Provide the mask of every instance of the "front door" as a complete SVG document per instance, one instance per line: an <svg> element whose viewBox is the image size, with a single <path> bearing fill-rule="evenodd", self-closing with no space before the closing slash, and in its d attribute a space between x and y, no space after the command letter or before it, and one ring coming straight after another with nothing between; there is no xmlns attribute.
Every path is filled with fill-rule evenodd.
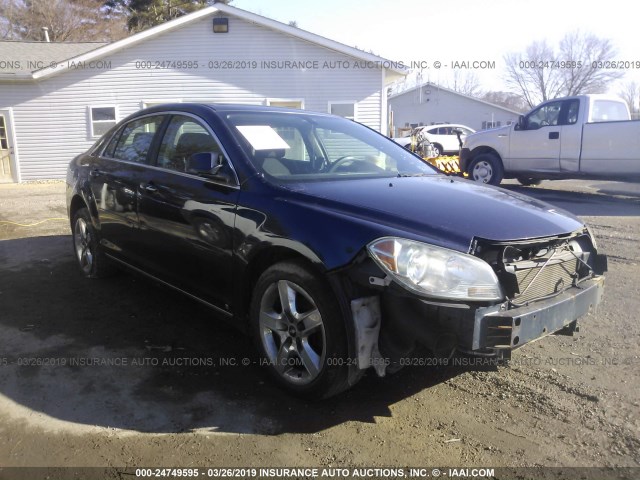
<svg viewBox="0 0 640 480"><path fill-rule="evenodd" d="M511 164L507 169L511 171L550 172L558 172L560 168L560 160L561 144L560 135L561 129L560 116L562 101L546 103L525 117L524 128L519 130L514 128L510 136L510 154Z"/></svg>
<svg viewBox="0 0 640 480"><path fill-rule="evenodd" d="M9 112L6 110L0 110L0 183L7 183L15 181L12 170L14 151L11 141L9 117Z"/></svg>
<svg viewBox="0 0 640 480"><path fill-rule="evenodd" d="M208 302L223 311L229 311L232 299L233 271L232 265L234 222L239 190L235 180L229 183L201 177L188 170L188 161L195 153L211 153L222 161L227 161L217 140L203 121L190 116L176 114L171 118L158 149L157 159L153 168L148 168L141 185L138 207L141 240L144 252L145 269L161 279Z"/></svg>

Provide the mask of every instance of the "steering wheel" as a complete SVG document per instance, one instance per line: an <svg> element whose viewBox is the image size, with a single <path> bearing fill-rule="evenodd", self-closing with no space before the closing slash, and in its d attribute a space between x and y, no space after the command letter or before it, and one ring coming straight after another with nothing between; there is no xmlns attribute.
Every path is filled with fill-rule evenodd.
<svg viewBox="0 0 640 480"><path fill-rule="evenodd" d="M350 161L359 160L354 156L344 156L337 159L329 165L326 171L329 173L332 173L336 171L339 166L348 161Z"/></svg>
<svg viewBox="0 0 640 480"><path fill-rule="evenodd" d="M546 120L542 120L540 123L541 128L543 126L548 126L551 124Z"/></svg>

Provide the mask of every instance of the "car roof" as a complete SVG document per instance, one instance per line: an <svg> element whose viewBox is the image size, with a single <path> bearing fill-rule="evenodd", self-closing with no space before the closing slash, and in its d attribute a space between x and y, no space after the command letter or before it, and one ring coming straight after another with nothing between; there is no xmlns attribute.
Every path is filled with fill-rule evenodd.
<svg viewBox="0 0 640 480"><path fill-rule="evenodd" d="M462 124L435 124L433 125L427 125L419 127L419 128L423 127L430 128L449 127L462 127L470 129L472 128Z"/></svg>
<svg viewBox="0 0 640 480"><path fill-rule="evenodd" d="M310 115L327 116L331 115L321 112L310 111L292 108L259 105L237 104L213 103L168 103L153 106L137 112L136 115L160 112L173 111L179 111L195 113L206 109L218 113L243 112L249 112L253 113L262 112L273 112Z"/></svg>

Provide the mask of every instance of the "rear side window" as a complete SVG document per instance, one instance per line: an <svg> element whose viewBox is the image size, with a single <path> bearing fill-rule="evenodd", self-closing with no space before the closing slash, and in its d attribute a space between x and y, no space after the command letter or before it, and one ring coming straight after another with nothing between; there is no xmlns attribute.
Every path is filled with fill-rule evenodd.
<svg viewBox="0 0 640 480"><path fill-rule="evenodd" d="M104 151L103 155L104 157L113 158L115 150L123 128L120 128L116 133L111 139L107 147Z"/></svg>
<svg viewBox="0 0 640 480"><path fill-rule="evenodd" d="M112 157L121 160L138 163L146 163L148 154L155 134L158 130L163 120L163 116L151 116L131 121L125 125L120 134L113 152ZM112 145L109 145L106 153L108 153Z"/></svg>
<svg viewBox="0 0 640 480"><path fill-rule="evenodd" d="M579 110L579 106L580 102L576 99L577 100L571 100L567 102L566 121L562 124L571 125L577 122Z"/></svg>
<svg viewBox="0 0 640 480"><path fill-rule="evenodd" d="M595 100L592 107L591 120L593 122L620 121L629 120L629 115L626 107L624 103L608 100Z"/></svg>

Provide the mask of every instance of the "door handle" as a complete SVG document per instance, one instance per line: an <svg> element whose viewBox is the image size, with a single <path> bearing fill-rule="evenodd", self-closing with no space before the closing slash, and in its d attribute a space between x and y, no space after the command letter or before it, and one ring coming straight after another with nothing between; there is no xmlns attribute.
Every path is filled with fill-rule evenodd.
<svg viewBox="0 0 640 480"><path fill-rule="evenodd" d="M89 176L94 178L97 177L101 176L103 173L102 171L96 168L94 169L93 169L89 172Z"/></svg>
<svg viewBox="0 0 640 480"><path fill-rule="evenodd" d="M559 132L549 132L549 134L548 138L551 139L559 139Z"/></svg>
<svg viewBox="0 0 640 480"><path fill-rule="evenodd" d="M144 190L148 193L155 193L159 190L158 189L153 183L149 183L145 184L141 184L140 187L140 188Z"/></svg>

